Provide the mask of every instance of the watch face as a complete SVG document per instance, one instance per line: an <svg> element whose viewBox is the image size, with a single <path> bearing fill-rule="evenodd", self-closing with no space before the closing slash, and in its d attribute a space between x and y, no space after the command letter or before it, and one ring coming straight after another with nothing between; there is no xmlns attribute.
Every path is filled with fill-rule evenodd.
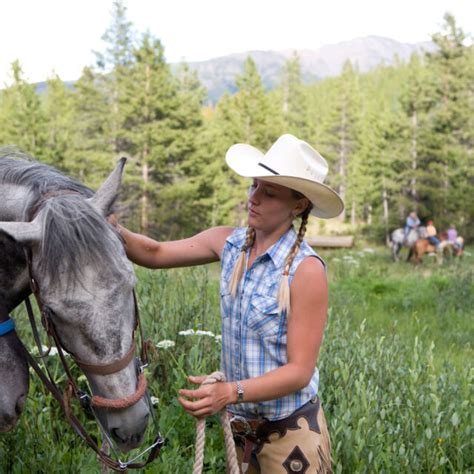
<svg viewBox="0 0 474 474"><path fill-rule="evenodd" d="M237 381L237 402L241 402L243 401L244 391L242 386L239 381L238 383Z"/></svg>

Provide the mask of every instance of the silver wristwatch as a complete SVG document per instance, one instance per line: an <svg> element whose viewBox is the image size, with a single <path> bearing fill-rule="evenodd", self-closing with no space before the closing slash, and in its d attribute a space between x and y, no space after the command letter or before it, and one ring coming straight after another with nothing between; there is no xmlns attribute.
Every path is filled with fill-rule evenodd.
<svg viewBox="0 0 474 474"><path fill-rule="evenodd" d="M244 389L240 381L238 381L236 382L237 390L237 402L235 403L242 403L244 400Z"/></svg>

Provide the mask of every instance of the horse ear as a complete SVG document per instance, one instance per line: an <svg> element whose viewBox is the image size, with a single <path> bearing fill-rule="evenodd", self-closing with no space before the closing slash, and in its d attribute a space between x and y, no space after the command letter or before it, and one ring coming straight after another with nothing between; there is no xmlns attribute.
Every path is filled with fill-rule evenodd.
<svg viewBox="0 0 474 474"><path fill-rule="evenodd" d="M16 241L22 243L31 243L40 242L42 239L42 227L37 218L33 222L0 222L0 232L4 232L10 236Z"/></svg>
<svg viewBox="0 0 474 474"><path fill-rule="evenodd" d="M116 167L106 180L97 191L93 197L88 200L93 207L102 215L107 216L110 212L111 208L118 196L122 178L123 170L126 160L123 156L118 162Z"/></svg>

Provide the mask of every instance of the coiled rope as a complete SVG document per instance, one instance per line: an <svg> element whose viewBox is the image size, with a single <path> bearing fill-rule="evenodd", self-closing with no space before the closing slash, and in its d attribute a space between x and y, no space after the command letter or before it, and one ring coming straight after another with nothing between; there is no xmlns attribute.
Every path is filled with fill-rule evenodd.
<svg viewBox="0 0 474 474"><path fill-rule="evenodd" d="M229 418L226 410L224 407L219 413L224 433L228 471L231 474L239 474L240 472L238 465L238 461ZM193 470L193 474L201 474L203 469L204 457L205 433L205 418L197 420L196 433L195 456L195 461ZM201 386L211 384L218 382L225 382L225 375L221 372L213 372L202 382Z"/></svg>

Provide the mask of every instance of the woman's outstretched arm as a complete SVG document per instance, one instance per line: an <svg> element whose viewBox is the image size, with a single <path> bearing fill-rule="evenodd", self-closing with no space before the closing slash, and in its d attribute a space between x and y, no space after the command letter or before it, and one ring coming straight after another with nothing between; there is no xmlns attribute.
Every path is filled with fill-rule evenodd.
<svg viewBox="0 0 474 474"><path fill-rule="evenodd" d="M135 233L119 225L117 227L126 244L126 252L129 259L138 265L150 268L165 268L189 266L211 263L220 259L225 242L227 238L232 232L234 228L226 227L217 227L208 229L189 238L173 241L159 242L141 234Z"/></svg>

